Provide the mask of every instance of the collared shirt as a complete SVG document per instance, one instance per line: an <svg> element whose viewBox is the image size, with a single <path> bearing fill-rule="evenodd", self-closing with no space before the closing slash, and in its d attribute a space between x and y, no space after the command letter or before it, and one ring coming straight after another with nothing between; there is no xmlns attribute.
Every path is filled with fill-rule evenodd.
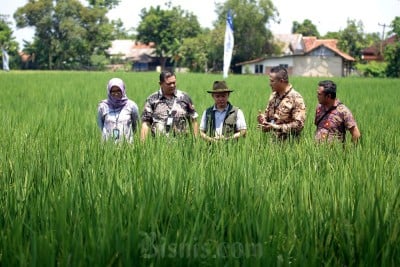
<svg viewBox="0 0 400 267"><path fill-rule="evenodd" d="M315 135L315 140L319 142L327 141L329 142L334 141L338 141L345 142L345 131L357 126L356 122L350 110L343 104L337 99L333 108L327 109L319 103L316 109L315 118L314 123L317 127Z"/></svg>
<svg viewBox="0 0 400 267"><path fill-rule="evenodd" d="M274 132L278 138L285 139L291 134L296 136L300 134L304 126L306 115L306 108L303 97L294 89L291 87L286 93L286 94L281 97L277 92L273 92L270 96L268 104L265 113L268 122L273 122L276 124L280 125L281 129Z"/></svg>
<svg viewBox="0 0 400 267"><path fill-rule="evenodd" d="M141 118L142 122L148 122L151 126L152 134L161 133L165 134L171 130L175 133L181 133L188 132L188 126L192 119L196 119L198 115L194 107L191 98L186 93L179 90L176 90L173 98L169 99L164 96L160 88L158 91L149 96L146 100ZM169 116L173 118L173 124L170 126L166 124Z"/></svg>
<svg viewBox="0 0 400 267"><path fill-rule="evenodd" d="M228 110L229 106L227 105L224 110L220 111L214 106L213 105L213 110L215 113L215 136L220 136L222 135L223 125L227 110ZM247 125L246 124L244 115L241 109L238 109L236 123L236 127L235 131L238 132L238 131L247 129ZM204 130L205 132L207 127L206 123L207 119L206 116L207 110L205 110L202 115L202 117L200 125L200 130L204 132Z"/></svg>
<svg viewBox="0 0 400 267"><path fill-rule="evenodd" d="M133 142L133 134L137 128L137 124L139 117L138 107L136 103L128 99L126 105L119 109L114 109L109 106L105 101L100 102L98 106L98 117L97 119L98 125L102 133L103 140L113 140L117 142L124 140L128 142Z"/></svg>

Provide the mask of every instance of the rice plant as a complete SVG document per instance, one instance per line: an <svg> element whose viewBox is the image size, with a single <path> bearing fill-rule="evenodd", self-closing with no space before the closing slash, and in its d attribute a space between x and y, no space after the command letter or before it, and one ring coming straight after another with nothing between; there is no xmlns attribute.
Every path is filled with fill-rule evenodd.
<svg viewBox="0 0 400 267"><path fill-rule="evenodd" d="M126 83L128 96L142 108L147 96L158 89L158 73L43 72L0 72L1 83L0 178L1 215L0 220L0 266L197 266L396 266L400 264L400 189L400 166L398 127L400 123L398 80L381 79L334 78L338 85L338 97L353 111L362 134L359 145L316 145L313 140L314 127L313 122L318 78L292 78L291 83L304 96L307 107L307 121L301 140L297 142L278 143L256 129L257 110L265 108L270 92L267 76L230 76L226 82L234 90L229 101L243 109L248 126L248 136L236 143L228 142L209 145L198 139L152 139L140 144L137 135L134 144L116 145L102 142L96 123L96 109L98 101L106 97L106 82L113 77L121 77ZM177 74L178 88L189 93L199 114L214 102L205 90L210 90L214 80L221 80L220 74Z"/></svg>

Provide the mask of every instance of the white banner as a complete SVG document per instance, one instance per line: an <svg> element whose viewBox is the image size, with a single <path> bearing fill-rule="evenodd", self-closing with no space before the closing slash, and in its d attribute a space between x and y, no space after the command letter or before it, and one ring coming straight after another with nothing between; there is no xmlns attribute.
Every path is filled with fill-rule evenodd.
<svg viewBox="0 0 400 267"><path fill-rule="evenodd" d="M9 58L8 54L6 50L2 48L2 56L3 66L3 70L8 71L9 71Z"/></svg>
<svg viewBox="0 0 400 267"><path fill-rule="evenodd" d="M228 74L230 67L232 56L233 49L234 45L233 26L233 21L230 10L229 9L227 16L226 23L226 27L224 43L224 58L223 73L223 77L226 78L228 77Z"/></svg>

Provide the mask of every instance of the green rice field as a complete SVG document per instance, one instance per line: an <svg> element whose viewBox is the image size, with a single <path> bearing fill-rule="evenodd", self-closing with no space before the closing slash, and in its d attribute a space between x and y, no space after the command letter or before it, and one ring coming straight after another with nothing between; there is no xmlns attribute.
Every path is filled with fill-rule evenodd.
<svg viewBox="0 0 400 267"><path fill-rule="evenodd" d="M338 84L338 98L353 111L362 135L360 142L356 147L348 139L345 145L318 145L313 141L317 83L322 79L293 77L290 81L303 96L307 107L306 124L300 142L275 143L268 134L258 132L256 117L259 109L264 109L271 91L267 76L231 75L225 81L234 90L229 100L243 110L248 127L248 136L236 143L230 142L210 145L199 139L148 139L144 144L138 141L138 132L134 144L117 145L101 142L101 134L96 123L98 101L106 97L106 84L110 78L119 77L126 82L128 97L137 103L141 111L147 96L158 89L158 73L98 72L0 72L0 211L0 266L263 266L400 266L400 102L400 79L332 78ZM222 79L222 75L177 73L178 88L190 95L200 116L214 102L206 91L211 89L213 81Z"/></svg>

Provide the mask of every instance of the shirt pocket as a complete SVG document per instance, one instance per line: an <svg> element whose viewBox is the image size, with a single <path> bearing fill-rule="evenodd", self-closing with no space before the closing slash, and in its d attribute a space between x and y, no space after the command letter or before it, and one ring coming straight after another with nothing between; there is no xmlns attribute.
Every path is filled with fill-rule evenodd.
<svg viewBox="0 0 400 267"><path fill-rule="evenodd" d="M292 115L291 112L293 108L293 107L292 103L288 102L284 102L281 104L280 111L280 119L282 120L286 120L290 118L291 118Z"/></svg>

